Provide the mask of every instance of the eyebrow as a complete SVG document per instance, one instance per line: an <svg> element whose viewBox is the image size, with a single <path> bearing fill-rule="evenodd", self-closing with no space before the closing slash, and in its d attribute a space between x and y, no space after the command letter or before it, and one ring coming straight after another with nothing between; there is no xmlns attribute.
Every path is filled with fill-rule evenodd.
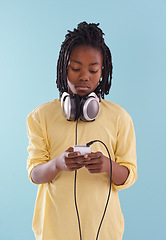
<svg viewBox="0 0 166 240"><path fill-rule="evenodd" d="M99 62L93 62L95 63L90 63L89 66L98 65L99 65ZM76 60L71 60L69 61L74 62L78 64L82 65L82 63Z"/></svg>

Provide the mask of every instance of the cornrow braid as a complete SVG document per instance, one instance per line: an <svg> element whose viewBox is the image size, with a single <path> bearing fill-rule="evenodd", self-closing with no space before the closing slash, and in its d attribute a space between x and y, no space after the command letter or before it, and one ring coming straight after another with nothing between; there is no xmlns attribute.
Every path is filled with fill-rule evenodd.
<svg viewBox="0 0 166 240"><path fill-rule="evenodd" d="M57 87L62 94L64 91L68 91L67 76L68 69L68 65L70 58L71 53L74 47L84 45L91 46L95 48L100 50L103 56L102 77L100 80L99 84L95 91L96 93L100 93L102 99L103 97L104 99L104 94L108 94L111 86L112 74L112 70L113 70L111 53L107 45L105 44L103 36L104 34L102 30L98 27L99 23L98 24L92 23L87 24L85 21L78 24L77 28L76 29L75 27L73 31L68 30L68 32L65 37L65 39L62 44L60 49L58 61L57 66L57 77L56 81Z"/></svg>

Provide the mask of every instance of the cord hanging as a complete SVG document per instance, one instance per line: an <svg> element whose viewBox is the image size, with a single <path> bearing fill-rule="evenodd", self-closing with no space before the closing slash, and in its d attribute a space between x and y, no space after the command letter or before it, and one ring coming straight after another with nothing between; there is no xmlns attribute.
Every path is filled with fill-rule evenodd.
<svg viewBox="0 0 166 240"><path fill-rule="evenodd" d="M93 143L98 142L102 143L106 149L110 160L110 183L108 195L106 203L102 217L101 221L100 222L96 237L96 240L98 239L99 234L101 227L102 224L105 216L109 201L111 192L111 188L112 176L112 162L110 154L108 149L105 143L100 140L96 140L92 141L86 144L88 146L92 145Z"/></svg>
<svg viewBox="0 0 166 240"><path fill-rule="evenodd" d="M79 213L77 203L76 188L76 182L77 174L77 170L75 170L74 185L74 194L75 208L76 210L78 223L79 229L80 240L82 240L81 226L80 221ZM76 124L75 139L75 145L77 145L77 130L78 124L78 120L77 118Z"/></svg>
<svg viewBox="0 0 166 240"><path fill-rule="evenodd" d="M99 226L96 237L96 240L98 240L99 235L103 221L105 216L109 201L111 192L112 173L112 162L110 154L108 149L105 143L100 140L94 140L89 142L85 145L88 147L93 144L93 143L98 142L102 144L103 144L107 151L110 161L110 182L108 195L105 206L104 210ZM77 204L76 189L76 182L77 174L77 170L75 170L74 187L74 195L75 205L77 216L78 224L79 228L80 240L82 240L81 226L80 221L79 213ZM78 124L78 120L77 118L76 124L75 141L75 145L77 145L77 130Z"/></svg>

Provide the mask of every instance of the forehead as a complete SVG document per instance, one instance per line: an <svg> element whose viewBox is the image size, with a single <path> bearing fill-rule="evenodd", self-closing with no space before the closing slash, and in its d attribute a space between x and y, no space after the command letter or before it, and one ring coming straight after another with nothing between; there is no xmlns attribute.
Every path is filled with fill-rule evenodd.
<svg viewBox="0 0 166 240"><path fill-rule="evenodd" d="M95 48L91 46L86 46L82 45L84 46L77 46L73 48L71 53L70 60L84 61L88 61L89 63L93 63L97 62L102 64L103 58L102 54L100 50L100 49Z"/></svg>

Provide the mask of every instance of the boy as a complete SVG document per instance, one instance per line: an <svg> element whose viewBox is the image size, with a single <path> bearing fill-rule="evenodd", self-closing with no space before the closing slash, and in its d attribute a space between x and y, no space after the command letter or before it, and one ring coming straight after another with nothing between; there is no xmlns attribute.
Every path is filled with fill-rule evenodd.
<svg viewBox="0 0 166 240"><path fill-rule="evenodd" d="M134 128L131 118L126 111L119 106L110 102L104 100L104 95L109 93L112 77L112 63L110 50L104 42L103 33L97 24L89 24L82 22L73 31L68 31L65 40L62 44L59 56L57 68L57 86L60 92L60 96L61 102L57 99L40 106L29 115L27 120L28 126L29 145L28 150L29 154L27 166L30 179L35 183L39 185L34 214L33 225L33 229L37 240L73 240L81 238L85 240L95 239L103 212L109 188L110 174L112 177L112 190L110 199L107 210L101 230L99 238L103 240L118 240L122 239L124 228L124 222L121 210L117 191L129 187L135 182L137 177L136 168L136 149ZM110 161L107 155L106 149L98 142L92 146L92 153L82 154L78 151L74 152L73 148L74 144L84 145L89 142L98 139L106 144L111 156L112 170L110 173ZM74 175L77 171L77 197L78 209L75 209L74 200ZM76 210L79 211L80 220L79 224L83 233L79 233ZM75 137L75 129L78 131Z"/></svg>

